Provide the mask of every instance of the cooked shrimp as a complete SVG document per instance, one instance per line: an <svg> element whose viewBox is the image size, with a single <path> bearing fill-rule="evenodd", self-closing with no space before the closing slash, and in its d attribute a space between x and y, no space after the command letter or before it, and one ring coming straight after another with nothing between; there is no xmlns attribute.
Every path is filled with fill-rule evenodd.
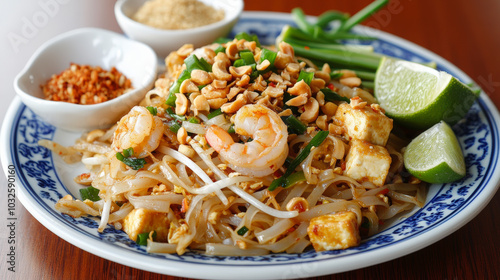
<svg viewBox="0 0 500 280"><path fill-rule="evenodd" d="M121 119L118 123L113 139L112 146L116 151L120 152L124 150L124 149L133 148L135 157L145 157L149 151L150 153L158 147L164 131L163 123L160 118L152 115L145 107L139 106L134 106L128 114L121 118Z"/></svg>
<svg viewBox="0 0 500 280"><path fill-rule="evenodd" d="M221 159L227 163L230 168L242 174L260 177L271 174L282 166L288 154L287 131L287 127L277 113L264 106L255 104L243 106L235 115L234 129L237 134L244 136L251 137L253 140L244 144L239 143L235 143L230 134L220 127L213 125L208 128L206 134L207 141L214 150L218 152Z"/></svg>

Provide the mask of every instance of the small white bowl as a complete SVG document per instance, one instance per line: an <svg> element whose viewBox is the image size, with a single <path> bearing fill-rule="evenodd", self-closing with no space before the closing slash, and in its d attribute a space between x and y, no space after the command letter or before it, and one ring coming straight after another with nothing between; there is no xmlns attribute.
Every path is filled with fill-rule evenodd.
<svg viewBox="0 0 500 280"><path fill-rule="evenodd" d="M196 47L200 47L212 43L215 39L226 36L237 22L243 10L244 5L243 0L198 0L215 8L224 10L225 18L218 22L203 26L190 29L174 30L167 30L155 28L138 22L132 19L133 14L148 0L118 0L115 5L115 16L120 27L130 38L146 43L153 48L161 59L165 58L171 51L175 51L183 45L188 43L192 44Z"/></svg>
<svg viewBox="0 0 500 280"><path fill-rule="evenodd" d="M148 46L142 43L131 40L120 34L97 28L83 28L67 32L53 38L42 45L32 56L24 68L16 77L14 81L14 89L24 104L47 122L59 128L72 131L82 131L108 127L115 123L145 96L146 92L151 89L157 76L158 59L154 51ZM47 82L53 74L58 74L70 67L70 62L82 65L99 66L106 70L110 70L113 66L131 80L133 89L118 97L102 103L89 105L74 104L66 102L46 100L40 86Z"/></svg>

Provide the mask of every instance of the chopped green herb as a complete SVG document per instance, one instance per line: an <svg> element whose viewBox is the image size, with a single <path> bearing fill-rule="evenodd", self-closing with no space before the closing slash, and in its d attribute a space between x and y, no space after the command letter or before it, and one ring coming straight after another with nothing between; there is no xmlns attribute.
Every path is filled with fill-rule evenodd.
<svg viewBox="0 0 500 280"><path fill-rule="evenodd" d="M196 117L190 117L188 121L190 123L199 124L200 122L200 120Z"/></svg>
<svg viewBox="0 0 500 280"><path fill-rule="evenodd" d="M297 82L304 80L305 83L309 85L312 81L314 77L314 72L309 72L301 70L298 77Z"/></svg>
<svg viewBox="0 0 500 280"><path fill-rule="evenodd" d="M240 228L237 232L238 235L242 236L246 234L249 230L246 226L244 226Z"/></svg>
<svg viewBox="0 0 500 280"><path fill-rule="evenodd" d="M344 74L338 71L332 71L331 75L330 73L330 78L333 79L340 79L343 75Z"/></svg>
<svg viewBox="0 0 500 280"><path fill-rule="evenodd" d="M220 52L221 52L225 53L226 49L226 48L221 45L220 45L214 50L216 55L217 54Z"/></svg>
<svg viewBox="0 0 500 280"><path fill-rule="evenodd" d="M284 187L286 183L286 178L290 176L295 170L307 157L310 153L312 147L317 147L323 143L323 142L330 133L327 131L319 131L311 140L299 154L290 164L285 173L281 177L274 180L272 182L268 189L270 191L274 190L280 186Z"/></svg>
<svg viewBox="0 0 500 280"><path fill-rule="evenodd" d="M170 117L171 117L176 121L181 124L182 122L186 120L186 118L185 116L181 116L176 114L175 113L171 107L167 108L166 110Z"/></svg>
<svg viewBox="0 0 500 280"><path fill-rule="evenodd" d="M122 153L118 152L116 154L116 158L121 161L128 166L135 170L138 170L144 167L145 164L147 163L145 159L143 158L139 158L125 157Z"/></svg>
<svg viewBox="0 0 500 280"><path fill-rule="evenodd" d="M249 35L249 34L245 32L241 32L237 34L236 33L235 38L238 40L245 39L247 41L255 41L257 45L257 47L261 48L259 47L261 46L258 38L257 35Z"/></svg>
<svg viewBox="0 0 500 280"><path fill-rule="evenodd" d="M234 124L231 124L227 132L231 134L234 133L235 133Z"/></svg>
<svg viewBox="0 0 500 280"><path fill-rule="evenodd" d="M348 103L350 103L350 99L346 97L342 96L328 88L324 88L320 90L322 91L325 96L325 100L330 101L344 101Z"/></svg>
<svg viewBox="0 0 500 280"><path fill-rule="evenodd" d="M211 72L212 70L212 65L207 62L204 58L198 59L197 55L192 54L184 60L184 62L186 66L186 70L191 73L192 71L196 69L203 70L207 72Z"/></svg>
<svg viewBox="0 0 500 280"><path fill-rule="evenodd" d="M209 113L207 116L208 119L211 119L224 113L222 111L219 107L219 109L217 109Z"/></svg>
<svg viewBox="0 0 500 280"><path fill-rule="evenodd" d="M100 190L91 186L88 187L84 188L83 188L79 190L83 202L84 201L88 199L94 202L98 201L101 199L98 195Z"/></svg>
<svg viewBox="0 0 500 280"><path fill-rule="evenodd" d="M157 114L157 108L152 106L147 106L146 109L148 109L149 112L154 116L158 115Z"/></svg>
<svg viewBox="0 0 500 280"><path fill-rule="evenodd" d="M137 238L136 243L139 245L147 246L147 241L149 238L150 233L148 232L144 232L146 233L141 233L137 235ZM156 237L156 231L154 231L152 235L153 241Z"/></svg>
<svg viewBox="0 0 500 280"><path fill-rule="evenodd" d="M282 187L284 188L288 188L295 185L295 184L306 181L305 175L304 175L303 171L298 171L291 174L286 178L285 179Z"/></svg>
<svg viewBox="0 0 500 280"><path fill-rule="evenodd" d="M125 158L127 158L133 156L134 152L133 148L131 147L127 149L124 149L122 153Z"/></svg>
<svg viewBox="0 0 500 280"><path fill-rule="evenodd" d="M307 130L307 126L304 124L293 115L289 115L291 116L283 117L282 116L282 120L287 124L289 133L294 134L304 134Z"/></svg>

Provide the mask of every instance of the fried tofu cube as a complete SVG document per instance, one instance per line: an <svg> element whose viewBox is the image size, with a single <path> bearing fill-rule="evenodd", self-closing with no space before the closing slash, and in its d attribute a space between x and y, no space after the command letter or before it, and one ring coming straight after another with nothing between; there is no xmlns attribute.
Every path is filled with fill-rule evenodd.
<svg viewBox="0 0 500 280"><path fill-rule="evenodd" d="M316 217L311 220L307 230L309 238L315 250L318 251L344 249L359 245L361 239L359 233L356 214L348 211L346 212L340 212L333 214L325 215Z"/></svg>
<svg viewBox="0 0 500 280"><path fill-rule="evenodd" d="M136 241L137 239L137 235L143 233L147 232L156 231L156 237L155 241L166 242L168 238L169 225L170 223L167 217L166 213L157 212L150 210L142 208L138 208L131 211L123 220L123 230L128 234L130 239Z"/></svg>
<svg viewBox="0 0 500 280"><path fill-rule="evenodd" d="M377 145L385 146L389 137L391 131L393 127L393 120L386 116L378 105L366 106L362 106L354 108L349 104L343 103L338 106L335 116L335 118L343 124L346 134L350 139L357 139L367 141Z"/></svg>
<svg viewBox="0 0 500 280"><path fill-rule="evenodd" d="M392 160L391 156L385 147L373 144L365 141L357 140L352 140L349 151L346 157L346 167L344 171L344 174L360 182L369 181L378 186L384 185Z"/></svg>

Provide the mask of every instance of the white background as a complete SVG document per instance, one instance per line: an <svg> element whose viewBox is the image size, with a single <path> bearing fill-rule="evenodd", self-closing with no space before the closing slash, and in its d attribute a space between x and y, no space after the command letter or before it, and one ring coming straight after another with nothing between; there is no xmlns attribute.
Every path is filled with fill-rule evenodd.
<svg viewBox="0 0 500 280"><path fill-rule="evenodd" d="M47 40L61 33L80 27L100 27L114 31L121 32L115 19L113 9L116 0L0 0L0 120L2 124L5 114L15 95L13 87L13 78L19 73L36 49Z"/></svg>

